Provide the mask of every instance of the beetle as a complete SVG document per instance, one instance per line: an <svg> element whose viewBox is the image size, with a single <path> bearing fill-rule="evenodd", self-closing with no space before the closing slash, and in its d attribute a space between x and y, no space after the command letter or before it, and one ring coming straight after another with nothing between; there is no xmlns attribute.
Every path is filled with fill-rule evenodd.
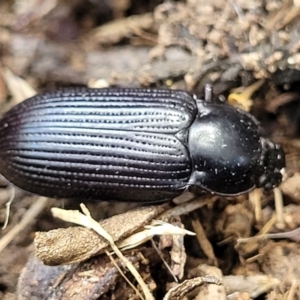
<svg viewBox="0 0 300 300"><path fill-rule="evenodd" d="M191 186L223 196L234 196L248 192L257 187L274 188L281 182L282 176L281 171L285 164L284 152L280 146L261 136L260 128L258 122L252 115L226 104L212 101L211 92L207 87L207 94L203 100L185 91L179 90L137 88L105 88L101 89L81 88L68 88L40 94L28 99L11 109L0 121L0 173L15 186L35 194L57 198L128 201L147 203L166 201L179 195Z"/></svg>

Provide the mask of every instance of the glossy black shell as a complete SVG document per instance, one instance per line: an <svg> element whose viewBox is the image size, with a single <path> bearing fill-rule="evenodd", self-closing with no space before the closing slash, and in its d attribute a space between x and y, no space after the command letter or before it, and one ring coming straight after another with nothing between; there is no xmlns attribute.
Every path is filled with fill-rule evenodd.
<svg viewBox="0 0 300 300"><path fill-rule="evenodd" d="M219 194L230 195L238 194L252 189L256 186L257 176L257 167L260 162L262 154L262 148L257 124L251 116L228 105L222 105L215 103L208 103L198 102L198 108L201 114L198 114L194 123L190 130L189 139L189 148L191 156L194 162L194 172L190 181L190 185L199 185L206 189Z"/></svg>
<svg viewBox="0 0 300 300"><path fill-rule="evenodd" d="M268 178L264 180L270 184L270 172L276 174L276 181L272 182L271 187L280 183L281 175L278 171L284 164L280 148L272 159L271 171L265 154L273 144L260 138L257 122L249 115L223 104L208 103L196 99L186 92L175 90L141 89L96 89L80 88L62 90L38 95L23 102L7 113L0 122L0 173L16 186L33 193L58 198L129 201L151 202L164 201L177 196L190 186L194 185L219 194L230 195L240 194L262 184L259 180L269 169Z"/></svg>

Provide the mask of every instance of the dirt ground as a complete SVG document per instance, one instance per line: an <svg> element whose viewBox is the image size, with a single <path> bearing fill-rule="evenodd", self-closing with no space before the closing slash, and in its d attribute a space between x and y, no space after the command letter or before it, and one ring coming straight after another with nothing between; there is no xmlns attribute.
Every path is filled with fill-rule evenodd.
<svg viewBox="0 0 300 300"><path fill-rule="evenodd" d="M91 220L86 218L83 225L89 228L74 226L74 215L61 219L53 218L51 207L80 210L79 203L73 201L46 199L14 189L3 180L0 184L0 224L4 225L6 218L6 202L13 197L8 225L0 234L0 299L232 299L300 299L300 248L299 244L300 204L300 6L299 0L246 0L188 0L184 1L134 0L74 0L0 0L0 109L2 113L35 93L56 88L73 86L106 87L110 86L131 87L156 87L188 90L202 98L206 83L212 83L214 96L222 101L228 99L230 103L251 112L260 122L265 136L282 145L286 153L286 166L283 183L278 188L267 192L259 190L237 197L225 198L205 193L183 204L181 199L174 204L134 208L138 205L118 203L85 203L92 215L111 235L115 241L123 239L154 219L166 221L174 225L162 235L123 252L126 260L104 253L108 243L89 229ZM127 269L130 262L140 274L141 280ZM120 275L120 268L132 284L131 285ZM184 238L178 230L188 230Z"/></svg>

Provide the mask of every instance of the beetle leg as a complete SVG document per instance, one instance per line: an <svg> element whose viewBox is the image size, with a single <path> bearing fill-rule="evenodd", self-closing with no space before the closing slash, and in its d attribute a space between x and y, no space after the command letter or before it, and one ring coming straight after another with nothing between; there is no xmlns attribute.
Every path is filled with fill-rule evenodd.
<svg viewBox="0 0 300 300"><path fill-rule="evenodd" d="M205 102L212 102L213 100L213 89L212 84L207 83L205 86Z"/></svg>
<svg viewBox="0 0 300 300"><path fill-rule="evenodd" d="M213 101L213 88L212 84L208 83L206 85L205 83L204 94L204 99L200 99L194 94L192 95L194 100L195 100L197 104L198 102L201 103L205 102L208 103L212 103Z"/></svg>

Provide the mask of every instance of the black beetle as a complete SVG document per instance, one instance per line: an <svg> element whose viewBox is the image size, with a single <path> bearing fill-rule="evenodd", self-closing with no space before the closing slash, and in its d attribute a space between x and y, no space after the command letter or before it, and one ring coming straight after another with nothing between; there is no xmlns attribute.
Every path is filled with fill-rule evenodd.
<svg viewBox="0 0 300 300"><path fill-rule="evenodd" d="M223 103L212 102L209 93L205 100L200 100L184 91L178 90L119 88L98 89L82 88L70 88L38 95L24 101L5 114L0 123L0 173L14 185L32 193L58 198L154 202L165 201L177 196L189 187L194 186L221 195L230 196L242 194L258 187L273 188L281 182L281 170L285 165L285 158L281 147L262 137L257 120L249 114Z"/></svg>

